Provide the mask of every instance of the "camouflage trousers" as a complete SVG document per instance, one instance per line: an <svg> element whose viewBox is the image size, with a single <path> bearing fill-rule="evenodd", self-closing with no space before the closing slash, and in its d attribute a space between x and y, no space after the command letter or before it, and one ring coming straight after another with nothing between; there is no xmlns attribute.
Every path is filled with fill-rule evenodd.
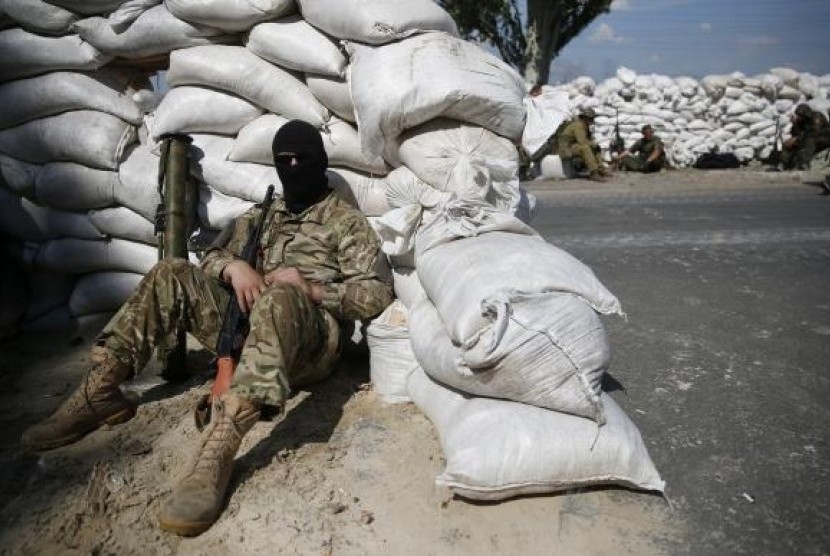
<svg viewBox="0 0 830 556"><path fill-rule="evenodd" d="M256 302L249 316L250 331L243 346L231 388L231 392L266 405L281 406L292 387L317 381L329 375L339 356L339 324L329 313L317 306L295 286L280 284L269 287ZM206 349L215 350L227 304L232 294L217 281L192 264L180 259L165 259L156 264L140 283L135 291L102 331L96 344L107 349L136 372L141 372L157 346L168 346L181 328L191 333Z"/></svg>
<svg viewBox="0 0 830 556"><path fill-rule="evenodd" d="M626 171L649 173L658 172L662 167L662 163L655 161L649 162L637 156L628 155L619 160L619 168Z"/></svg>
<svg viewBox="0 0 830 556"><path fill-rule="evenodd" d="M595 173L601 169L606 169L603 163L595 149L581 144L574 144L567 149L568 152L560 152L560 155L563 160L570 160L573 164L575 159L579 159L587 170L591 173ZM575 164L577 167L579 164Z"/></svg>

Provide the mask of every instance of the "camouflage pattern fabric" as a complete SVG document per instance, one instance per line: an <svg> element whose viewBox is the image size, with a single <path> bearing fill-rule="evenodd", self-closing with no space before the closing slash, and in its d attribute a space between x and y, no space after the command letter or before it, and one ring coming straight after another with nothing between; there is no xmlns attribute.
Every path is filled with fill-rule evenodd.
<svg viewBox="0 0 830 556"><path fill-rule="evenodd" d="M294 285L277 284L265 290L249 315L250 331L243 348L231 389L235 393L268 405L282 405L291 387L322 379L330 373L339 355L339 319L368 319L380 313L392 300L391 287L376 274L379 242L364 216L333 193L298 215L289 214L280 198L273 204L261 239L257 269L264 274L280 267L297 267L307 280L324 284L324 302L318 307ZM166 346L182 326L209 350L215 348L231 290L220 282L221 271L241 251L261 209L254 207L236 220L207 252L200 269L183 260L167 259L159 262L144 278L130 298L106 326L96 342L138 373L143 369L156 346Z"/></svg>
<svg viewBox="0 0 830 556"><path fill-rule="evenodd" d="M830 147L830 125L827 119L822 113L811 110L810 115L799 119L792 127L791 136L796 139L795 147L783 153L782 160L784 168L806 169L816 153Z"/></svg>
<svg viewBox="0 0 830 556"><path fill-rule="evenodd" d="M581 159L588 171L592 173L599 171L600 168L604 168L603 164L597 155L598 146L590 137L587 124L580 118L576 118L563 125L560 131L557 132L557 150L560 156L564 160L568 160L576 158Z"/></svg>
<svg viewBox="0 0 830 556"><path fill-rule="evenodd" d="M659 171L664 166L665 160L665 153L661 154L655 161L647 162L649 157L653 154L656 149L664 147L660 137L653 136L651 140L647 140L644 138L639 139L629 150L634 155L627 155L620 160L620 168L629 171L635 171L647 173Z"/></svg>

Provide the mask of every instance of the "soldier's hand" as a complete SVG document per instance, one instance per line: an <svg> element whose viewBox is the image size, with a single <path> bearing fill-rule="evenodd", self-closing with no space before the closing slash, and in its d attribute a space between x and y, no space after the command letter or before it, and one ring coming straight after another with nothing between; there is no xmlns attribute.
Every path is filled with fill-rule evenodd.
<svg viewBox="0 0 830 556"><path fill-rule="evenodd" d="M296 267L277 268L265 275L264 281L268 287L280 283L291 284L297 287L318 305L322 300L322 287L318 284L312 283L306 280Z"/></svg>
<svg viewBox="0 0 830 556"><path fill-rule="evenodd" d="M237 301L241 310L247 313L252 309L256 301L265 290L266 286L265 282L260 274L246 262L241 260L237 260L230 263L224 268L223 273L224 278L231 283L236 295Z"/></svg>

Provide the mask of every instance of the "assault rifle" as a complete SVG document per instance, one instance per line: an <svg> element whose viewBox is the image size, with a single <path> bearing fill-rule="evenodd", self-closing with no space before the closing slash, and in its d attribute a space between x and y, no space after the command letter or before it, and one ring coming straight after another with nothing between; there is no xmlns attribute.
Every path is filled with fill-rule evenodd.
<svg viewBox="0 0 830 556"><path fill-rule="evenodd" d="M773 167L777 167L780 162L781 164L781 155L779 147L779 143L781 139L780 134L780 119L776 119L776 128L774 138L773 148L770 154L767 158L766 163Z"/></svg>
<svg viewBox="0 0 830 556"><path fill-rule="evenodd" d="M216 356L217 372L209 395L203 396L197 404L194 414L196 425L200 430L209 423L212 403L214 399L220 396L230 388L237 363L241 352L242 346L249 331L249 323L247 315L241 309L236 297L232 291L227 307L217 343ZM269 184L263 203L257 224L247 241L241 254L241 259L256 269L259 244L268 213L273 200L274 186Z"/></svg>
<svg viewBox="0 0 830 556"><path fill-rule="evenodd" d="M611 142L609 146L610 153L613 155L619 155L625 151L625 142L621 135L620 131L619 122L619 110L616 110L616 120L614 132L615 134L615 138Z"/></svg>

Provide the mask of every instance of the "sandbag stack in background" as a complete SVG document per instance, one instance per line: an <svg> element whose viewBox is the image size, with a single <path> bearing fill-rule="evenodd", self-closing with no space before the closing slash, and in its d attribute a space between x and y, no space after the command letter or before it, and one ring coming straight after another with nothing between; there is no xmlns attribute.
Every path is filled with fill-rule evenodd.
<svg viewBox="0 0 830 556"><path fill-rule="evenodd" d="M799 102L807 102L815 109L825 114L830 106L830 74L820 77L786 68L774 68L766 73L750 77L738 72L727 75L710 75L699 80L689 77L669 77L661 75L638 75L628 68L619 68L616 75L597 84L591 78L581 77L563 85L543 88L543 97L567 93L572 115L584 107L593 107L597 113L594 130L595 138L606 151L614 136L615 123L619 122L620 132L629 147L639 138L642 125L650 124L666 145L669 162L675 167L690 167L701 154L712 152L732 153L742 162L765 159L772 152L777 130L786 137L790 124L789 116ZM542 166L557 167L551 160Z"/></svg>

